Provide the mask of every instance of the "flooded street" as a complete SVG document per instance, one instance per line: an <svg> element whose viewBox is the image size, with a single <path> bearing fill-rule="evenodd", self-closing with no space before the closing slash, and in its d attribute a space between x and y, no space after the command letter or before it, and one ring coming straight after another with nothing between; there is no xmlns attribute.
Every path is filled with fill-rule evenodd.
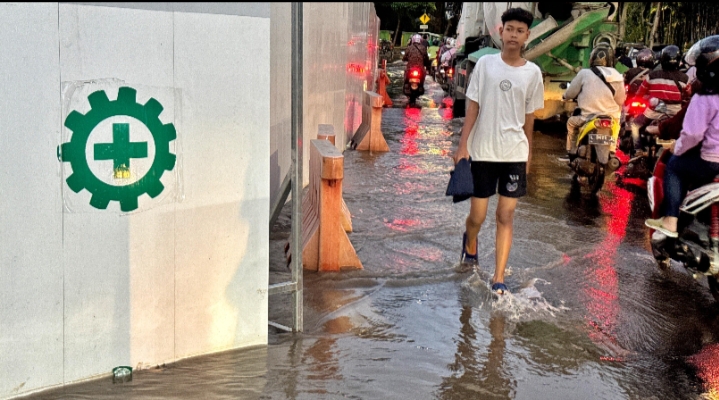
<svg viewBox="0 0 719 400"><path fill-rule="evenodd" d="M458 264L468 202L454 203L444 195L452 165L451 153L458 143L462 119L452 119L451 102L429 77L426 94L418 100L422 108L405 108L406 98L399 93L403 68L395 63L389 70L395 107L383 110L382 129L391 151L383 154L345 150L344 198L351 212L354 231L349 236L365 269L325 274L305 273L305 333L293 335L270 329L269 346L198 357L163 367L135 372L132 382L113 385L110 377L29 397L35 399L580 399L687 399L716 398L718 386L710 387L717 372L696 369L694 365L719 365L719 353L694 364L689 358L719 342L719 310L702 279L696 280L675 263L669 272L660 272L652 256L643 220L651 214L641 182L618 183L612 175L598 196L570 195L571 170L556 158L564 153L564 135L553 126L538 124L533 140L534 150L527 196L519 200L514 223L514 240L505 281L512 293L496 300L488 286L493 271L496 196L490 200L488 216L479 236L479 269L464 272ZM290 234L289 203L271 232L270 283L290 280L282 250ZM271 321L290 324L290 298L271 296L269 314Z"/></svg>

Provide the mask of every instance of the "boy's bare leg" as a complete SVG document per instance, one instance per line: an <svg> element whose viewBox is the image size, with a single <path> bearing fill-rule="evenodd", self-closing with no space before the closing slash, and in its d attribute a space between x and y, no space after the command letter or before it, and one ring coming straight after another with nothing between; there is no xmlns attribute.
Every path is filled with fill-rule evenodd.
<svg viewBox="0 0 719 400"><path fill-rule="evenodd" d="M479 233L481 227L486 218L489 198L482 198L470 197L470 212L466 220L466 232L467 236L466 251L470 254L477 254L477 243L476 238Z"/></svg>
<svg viewBox="0 0 719 400"><path fill-rule="evenodd" d="M518 199L506 197L499 195L499 198L496 213L496 222L497 226L496 235L496 261L495 272L493 278L492 283L504 283L504 274L513 239L513 219Z"/></svg>

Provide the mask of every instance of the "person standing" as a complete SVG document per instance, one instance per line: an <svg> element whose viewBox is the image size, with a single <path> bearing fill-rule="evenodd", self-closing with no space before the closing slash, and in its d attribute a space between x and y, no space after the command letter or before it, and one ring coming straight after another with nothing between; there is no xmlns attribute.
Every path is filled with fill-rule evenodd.
<svg viewBox="0 0 719 400"><path fill-rule="evenodd" d="M489 198L498 192L499 196L496 211L496 249L495 269L492 281L492 291L499 295L509 291L504 282L504 274L513 238L513 221L518 199L526 194L527 176L530 166L534 117L533 112L543 107L543 78L538 66L522 57L522 51L530 33L529 27L533 20L532 14L524 9L510 8L502 14L500 32L502 43L501 53L483 56L478 60L472 73L466 95L468 106L459 144L454 157L455 164L462 159L470 158L474 187L473 194L463 236L461 258L462 263L477 264L478 235L487 215Z"/></svg>

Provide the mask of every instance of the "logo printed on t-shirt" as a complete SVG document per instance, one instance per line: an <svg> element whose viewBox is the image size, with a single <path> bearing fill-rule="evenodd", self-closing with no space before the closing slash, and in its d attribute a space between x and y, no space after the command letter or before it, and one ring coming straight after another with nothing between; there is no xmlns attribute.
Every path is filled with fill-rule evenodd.
<svg viewBox="0 0 719 400"><path fill-rule="evenodd" d="M502 80L499 85L501 90L506 91L508 91L512 86L511 82L509 80L505 79L506 80Z"/></svg>

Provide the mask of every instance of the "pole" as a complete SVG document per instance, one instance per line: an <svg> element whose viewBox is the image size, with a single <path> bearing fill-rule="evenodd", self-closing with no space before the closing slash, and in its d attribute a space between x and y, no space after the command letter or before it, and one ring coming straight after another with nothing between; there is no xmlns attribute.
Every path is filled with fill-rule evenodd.
<svg viewBox="0 0 719 400"><path fill-rule="evenodd" d="M303 91L303 4L299 2L292 2L292 17L291 27L292 35L292 41L291 62L292 66L291 89L291 124L292 176L291 180L292 202L291 239L292 256L291 260L292 278L296 285L296 289L293 294L293 332L303 332L303 275L302 252L302 211L301 207L302 201L303 175Z"/></svg>

